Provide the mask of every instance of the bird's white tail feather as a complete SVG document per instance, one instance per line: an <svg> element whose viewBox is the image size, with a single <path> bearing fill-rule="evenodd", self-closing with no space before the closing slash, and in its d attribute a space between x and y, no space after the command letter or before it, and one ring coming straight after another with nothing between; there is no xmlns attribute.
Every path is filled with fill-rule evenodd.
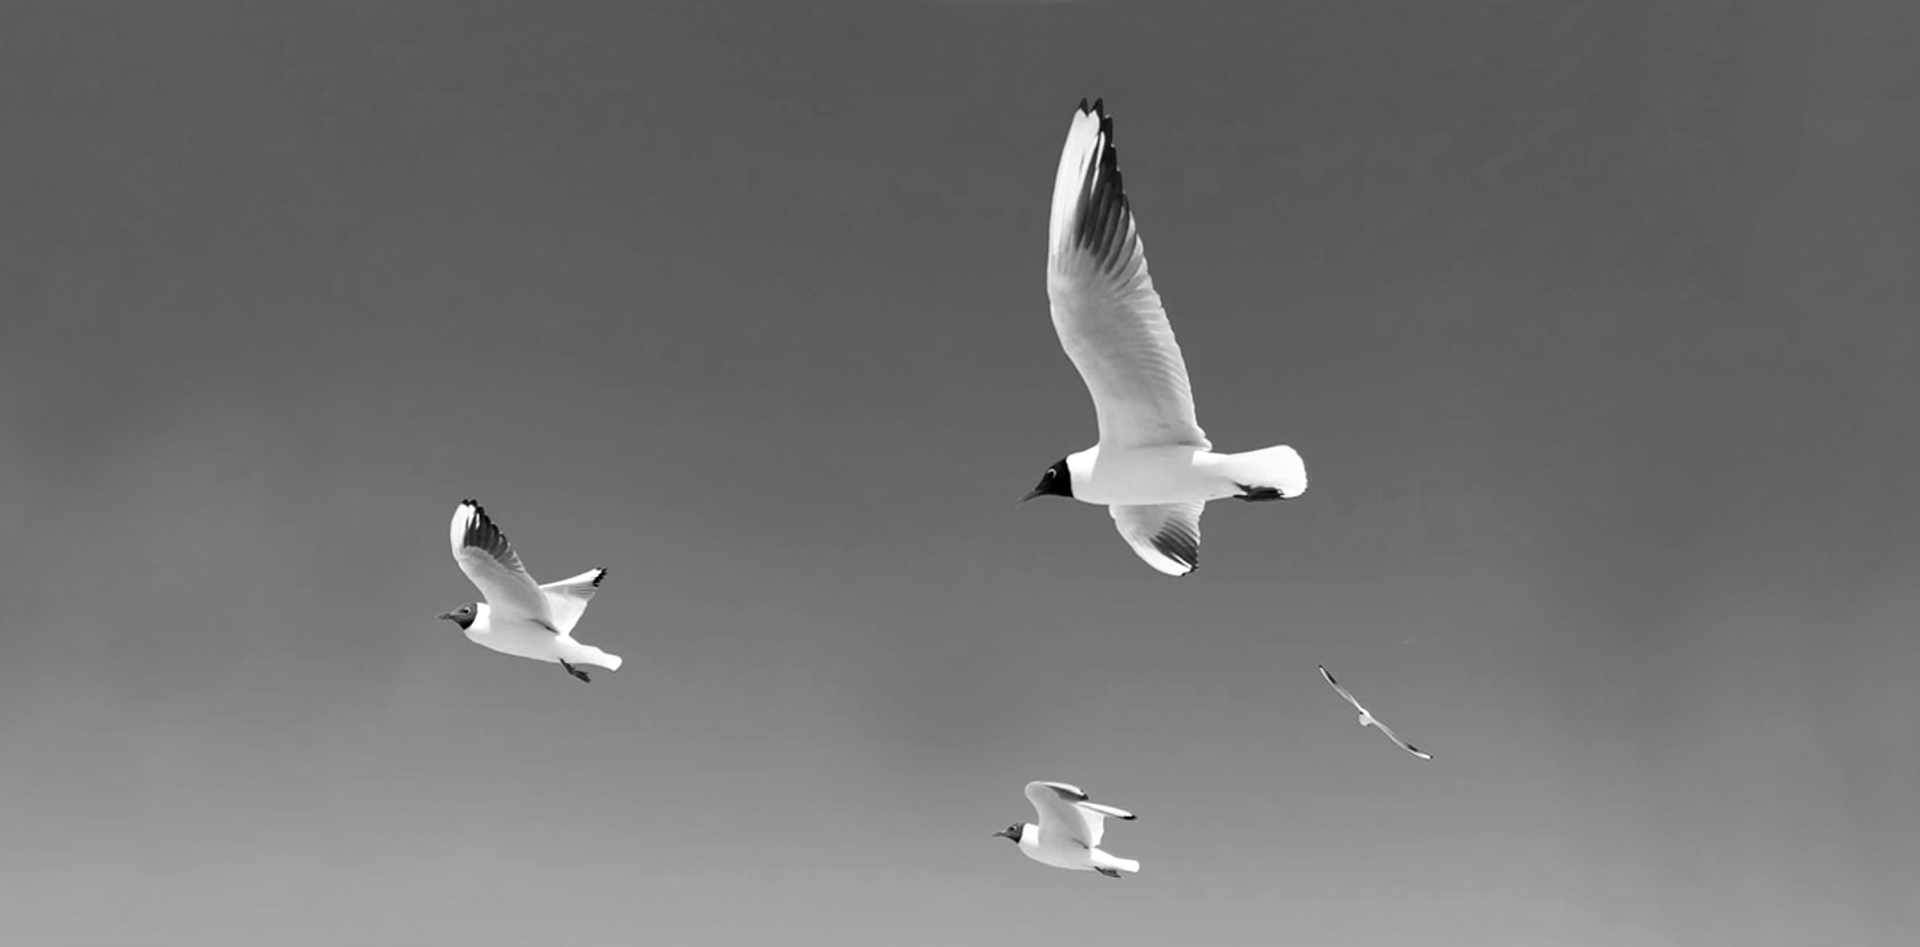
<svg viewBox="0 0 1920 947"><path fill-rule="evenodd" d="M1283 498L1299 497L1307 488L1308 482L1304 464L1298 453L1290 446L1280 445L1260 450L1227 455L1220 469L1236 483L1246 487L1267 488L1278 491Z"/></svg>
<svg viewBox="0 0 1920 947"><path fill-rule="evenodd" d="M1095 848L1091 853L1091 861L1095 867L1112 869L1132 873L1138 873L1140 869L1140 863L1136 860L1117 857Z"/></svg>
<svg viewBox="0 0 1920 947"><path fill-rule="evenodd" d="M567 656L569 661L599 667L609 671L616 671L621 667L623 660L620 656L608 653L596 647L588 645L578 645L579 649L575 654Z"/></svg>

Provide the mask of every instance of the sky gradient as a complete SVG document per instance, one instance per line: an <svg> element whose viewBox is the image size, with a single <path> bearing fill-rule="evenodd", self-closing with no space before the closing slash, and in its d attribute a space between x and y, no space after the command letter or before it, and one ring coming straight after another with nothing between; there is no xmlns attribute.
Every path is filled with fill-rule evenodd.
<svg viewBox="0 0 1920 947"><path fill-rule="evenodd" d="M177 3L8 3L0 22L0 940L24 944L1236 944L1892 947L1920 928L1920 326L1920 8L1910 2L1144 3ZM1295 445L1313 480L1297 503L1213 505L1198 574L1172 581L1136 560L1099 509L1059 500L1014 503L1048 464L1094 440L1092 406L1048 323L1043 272L1048 193L1073 106L1104 96L1152 271L1190 365L1201 422L1221 450ZM447 554L446 521L462 496L480 497L540 580L612 570L576 633L628 661L592 684L478 648L433 616L476 596ZM1063 779L1140 815L1103 846L1144 866L1124 882L1039 867L988 833L1031 817L1022 784ZM1421 764L1365 730L1313 670L1321 662L1434 761Z"/></svg>

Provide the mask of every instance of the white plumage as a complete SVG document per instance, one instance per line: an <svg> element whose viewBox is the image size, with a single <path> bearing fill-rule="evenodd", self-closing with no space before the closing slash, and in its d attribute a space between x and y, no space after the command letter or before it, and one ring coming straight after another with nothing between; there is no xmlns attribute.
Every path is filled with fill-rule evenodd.
<svg viewBox="0 0 1920 947"><path fill-rule="evenodd" d="M1070 784L1047 781L1035 781L1027 784L1025 794L1037 812L1039 824L1016 824L994 835L1014 841L1024 855L1042 864L1070 870L1096 871L1109 877L1120 877L1120 872L1138 873L1139 861L1116 857L1100 849L1106 819L1113 818L1130 821L1136 817L1131 813L1111 806L1091 802L1085 792Z"/></svg>
<svg viewBox="0 0 1920 947"><path fill-rule="evenodd" d="M1198 568L1199 516L1206 502L1217 499L1274 500L1300 496L1308 484L1300 456L1286 445L1238 454L1217 454L1198 423L1186 364L1150 275L1118 167L1110 118L1099 101L1089 108L1083 100L1066 140L1056 178L1049 227L1048 288L1053 322L1062 347L1083 378L1095 405L1099 442L1054 464L1027 498L1050 493L1110 507L1117 529L1139 556L1156 570L1179 577Z"/></svg>
<svg viewBox="0 0 1920 947"><path fill-rule="evenodd" d="M607 572L597 568L565 580L542 585L536 584L503 533L496 527L476 500L465 500L456 508L450 526L450 543L455 562L485 597L485 602L469 604L438 617L457 622L471 641L501 653L562 665L571 674L586 682L591 679L575 665L589 665L615 671L623 664L620 657L575 640L571 634Z"/></svg>
<svg viewBox="0 0 1920 947"><path fill-rule="evenodd" d="M1324 666L1319 666L1319 671L1330 686L1358 711L1358 721L1363 727L1370 726L1375 727L1397 745L1411 754L1423 760L1432 760L1431 754L1416 748L1402 739L1391 729L1372 715L1354 696L1348 689L1338 683Z"/></svg>

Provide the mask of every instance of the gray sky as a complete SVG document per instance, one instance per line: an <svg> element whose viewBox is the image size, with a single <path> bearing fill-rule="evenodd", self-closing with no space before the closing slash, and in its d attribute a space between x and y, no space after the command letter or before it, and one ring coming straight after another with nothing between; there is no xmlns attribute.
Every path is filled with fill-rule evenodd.
<svg viewBox="0 0 1920 947"><path fill-rule="evenodd" d="M1897 945L1920 923L1920 499L1910 483L1920 460L1920 84L1913 3L1455 2L1451 3L241 4L15 3L0 16L0 930L10 942L58 944L1028 944ZM1216 445L1298 447L1314 484L1300 502L1216 508L1197 576L1164 580L1132 557L1101 510L1062 501L1014 504L1050 462L1093 441L1091 405L1048 324L1043 276L1047 198L1072 106L1105 96L1136 213ZM475 596L446 553L446 520L461 496L480 496L540 578L612 569L578 633L628 661L583 687L556 669L483 651L431 616ZM1030 778L1066 779L1139 814L1104 846L1145 866L1124 883L1040 868L988 833L1032 815L1019 789ZM1423 765L1357 725L1313 665L1322 662L1435 761Z"/></svg>

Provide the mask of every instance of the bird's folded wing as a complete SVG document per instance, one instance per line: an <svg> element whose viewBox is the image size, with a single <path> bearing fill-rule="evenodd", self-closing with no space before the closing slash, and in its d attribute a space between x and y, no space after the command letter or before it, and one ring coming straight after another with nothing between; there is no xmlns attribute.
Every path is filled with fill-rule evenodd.
<svg viewBox="0 0 1920 947"><path fill-rule="evenodd" d="M466 500L455 510L450 527L450 539L453 555L461 569L481 592L496 616L541 622L551 627L553 620L546 596L529 575L506 538L476 501Z"/></svg>
<svg viewBox="0 0 1920 947"><path fill-rule="evenodd" d="M1086 800L1086 795L1075 787L1066 784L1041 781L1027 783L1025 793L1037 812L1039 830L1044 838L1064 838L1089 848L1096 844L1096 830L1090 823L1089 815L1078 804Z"/></svg>
<svg viewBox="0 0 1920 947"><path fill-rule="evenodd" d="M1048 286L1053 322L1064 349L1084 379L1096 407L1100 444L1109 447L1185 444L1207 449L1211 446L1197 421L1187 368L1160 299L1154 289L1117 164L1110 119L1098 102L1090 110L1083 101L1068 135L1056 177L1049 231Z"/></svg>
<svg viewBox="0 0 1920 947"><path fill-rule="evenodd" d="M554 626L561 633L571 633L608 571L603 568L597 568L568 579L540 585L540 590L544 593Z"/></svg>
<svg viewBox="0 0 1920 947"><path fill-rule="evenodd" d="M1089 845L1097 847L1101 842L1104 832L1104 822L1107 817L1130 821L1136 818L1132 813L1111 806L1085 801L1076 804L1088 824L1090 832Z"/></svg>
<svg viewBox="0 0 1920 947"><path fill-rule="evenodd" d="M1202 502L1147 505L1110 505L1110 513L1121 536L1145 562L1160 572L1174 576L1183 576L1197 569L1200 543L1200 519L1205 506Z"/></svg>

